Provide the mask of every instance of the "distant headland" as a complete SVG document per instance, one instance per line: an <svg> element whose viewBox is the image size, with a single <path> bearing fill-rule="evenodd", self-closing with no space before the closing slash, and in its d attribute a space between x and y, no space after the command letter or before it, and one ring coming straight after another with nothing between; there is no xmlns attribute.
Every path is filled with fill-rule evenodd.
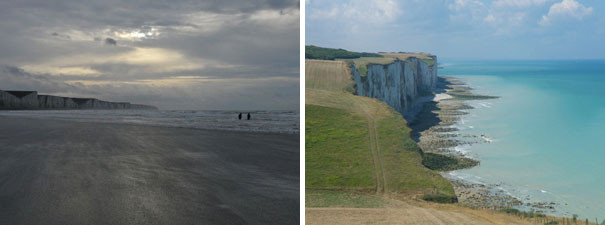
<svg viewBox="0 0 605 225"><path fill-rule="evenodd" d="M149 110L157 110L157 107L153 106L137 104L132 104L128 102L111 102L100 100L93 98L75 98L47 95L38 95L38 91L6 91L0 90L0 110L56 110L69 109L73 110L84 109L126 109Z"/></svg>

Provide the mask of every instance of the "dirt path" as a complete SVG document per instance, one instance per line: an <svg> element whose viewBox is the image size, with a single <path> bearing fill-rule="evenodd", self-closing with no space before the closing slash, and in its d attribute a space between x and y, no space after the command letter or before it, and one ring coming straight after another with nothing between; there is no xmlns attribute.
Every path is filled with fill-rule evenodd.
<svg viewBox="0 0 605 225"><path fill-rule="evenodd" d="M376 122L373 116L368 113L366 117L368 121L368 134L370 149L373 160L375 170L376 182L376 193L386 193L386 177L384 173L384 167L382 161L382 157L380 153L379 141L376 126Z"/></svg>
<svg viewBox="0 0 605 225"><path fill-rule="evenodd" d="M381 176L381 170L379 170L378 155L376 149L375 139L373 136L373 132L374 134L372 127L372 122L368 117L368 129L369 147L371 154L374 166L375 174L375 181L376 185L375 192L379 193L383 191L383 188Z"/></svg>
<svg viewBox="0 0 605 225"><path fill-rule="evenodd" d="M375 117L371 116L370 117L371 123L371 127L369 127L373 134L374 141L376 152L377 153L380 172L382 174L382 178L383 182L382 183L382 188L383 186L382 192L385 193L387 192L387 180L386 178L384 166L382 154L380 148L379 140L376 121ZM374 114L378 114L378 113L376 109Z"/></svg>
<svg viewBox="0 0 605 225"><path fill-rule="evenodd" d="M376 182L376 193L378 194L387 192L387 181L385 173L384 165L380 148L378 133L377 128L377 121L381 114L380 108L375 107L367 106L372 103L364 102L359 102L362 106L357 110L363 113L367 120L368 124L368 134L370 149L373 160L375 170Z"/></svg>
<svg viewBox="0 0 605 225"><path fill-rule="evenodd" d="M451 206L440 208L442 206L421 206L400 201L396 201L394 205L384 208L306 208L306 224L310 225L333 224L394 224L417 225L433 224L438 225L462 224L466 225L501 224L508 224L529 225L530 223L512 216L488 211L472 210L466 208Z"/></svg>

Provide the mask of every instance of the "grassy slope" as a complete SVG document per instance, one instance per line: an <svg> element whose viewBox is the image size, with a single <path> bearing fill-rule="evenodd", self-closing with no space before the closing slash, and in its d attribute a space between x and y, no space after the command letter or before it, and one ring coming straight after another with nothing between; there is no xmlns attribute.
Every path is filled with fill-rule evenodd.
<svg viewBox="0 0 605 225"><path fill-rule="evenodd" d="M305 110L306 115L313 115L306 118L306 168L306 185L315 189L353 190L364 191L374 191L375 179L371 156L368 150L368 133L365 118L351 114L341 109L332 108L314 105L308 105Z"/></svg>
<svg viewBox="0 0 605 225"><path fill-rule="evenodd" d="M384 193L394 196L408 196L417 194L438 192L455 197L451 184L437 173L422 166L419 150L409 135L410 130L400 114L378 100L354 95L346 90L353 82L345 62L306 60L306 66L306 147L306 172L307 206L311 207L340 206L350 204L357 207L365 205L355 201L347 203L345 198L334 197L339 195L336 191L342 191L358 193ZM368 200L366 207L381 205L373 201Z"/></svg>

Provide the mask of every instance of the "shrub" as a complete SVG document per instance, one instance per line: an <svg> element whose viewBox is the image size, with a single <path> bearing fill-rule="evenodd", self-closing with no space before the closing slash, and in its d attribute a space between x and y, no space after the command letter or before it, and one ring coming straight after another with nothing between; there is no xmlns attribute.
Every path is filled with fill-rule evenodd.
<svg viewBox="0 0 605 225"><path fill-rule="evenodd" d="M423 200L428 201L440 203L454 203L458 202L456 196L452 196L438 193L439 194L424 194L422 198Z"/></svg>
<svg viewBox="0 0 605 225"><path fill-rule="evenodd" d="M461 169L473 167L479 164L479 161L468 158L453 156L440 154L430 153L424 153L423 155L422 164L426 167L432 170L443 171L448 171Z"/></svg>

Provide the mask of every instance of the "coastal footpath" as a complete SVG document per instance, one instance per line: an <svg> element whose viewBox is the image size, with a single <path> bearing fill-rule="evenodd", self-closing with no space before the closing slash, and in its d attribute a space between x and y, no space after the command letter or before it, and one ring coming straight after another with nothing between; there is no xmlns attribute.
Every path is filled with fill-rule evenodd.
<svg viewBox="0 0 605 225"><path fill-rule="evenodd" d="M0 90L0 110L61 110L102 109L109 110L122 109L145 110L158 110L155 106L136 104L132 104L128 102L111 102L100 100L93 98L75 98L47 95L38 95L37 91L6 91Z"/></svg>

